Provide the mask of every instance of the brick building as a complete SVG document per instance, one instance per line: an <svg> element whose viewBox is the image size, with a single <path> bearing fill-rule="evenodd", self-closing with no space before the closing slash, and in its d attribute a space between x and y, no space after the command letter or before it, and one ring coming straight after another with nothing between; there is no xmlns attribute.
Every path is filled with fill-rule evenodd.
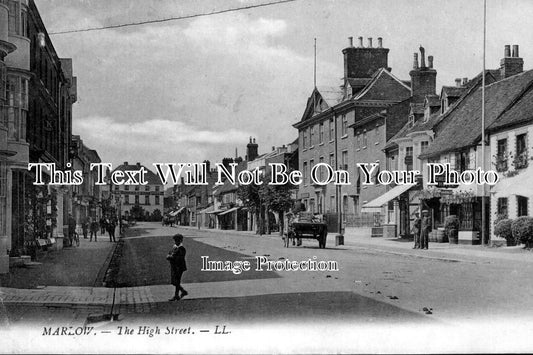
<svg viewBox="0 0 533 355"><path fill-rule="evenodd" d="M348 47L343 50L344 62L344 72L343 85L339 88L329 88L315 87L307 103L306 108L300 121L293 125L299 132L299 169L303 172L304 182L300 186L298 196L309 211L317 213L334 213L341 211L348 225L358 225L363 219L360 206L385 192L385 187L377 185L363 189L357 182L361 178L355 163L371 163L378 162L383 170L385 163L385 155L383 151L387 139L396 133L404 123L384 119L381 112L411 97L411 89L409 82L403 81L394 76L388 66L388 49L382 46L382 39L378 38L378 47L373 47L372 38L368 38L368 45L364 48L361 36L358 47L354 47L350 36ZM312 167L319 163L328 163L333 169L348 171L351 180L349 185L338 188L331 183L323 186L314 185L309 177Z"/></svg>

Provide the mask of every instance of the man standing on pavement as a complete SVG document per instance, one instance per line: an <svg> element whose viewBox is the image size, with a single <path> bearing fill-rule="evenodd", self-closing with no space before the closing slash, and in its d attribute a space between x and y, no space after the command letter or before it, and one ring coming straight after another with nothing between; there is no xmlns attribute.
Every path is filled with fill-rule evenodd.
<svg viewBox="0 0 533 355"><path fill-rule="evenodd" d="M90 221L90 240L91 242L94 234L94 239L96 243L97 240L97 234L99 227L98 220L97 222L96 218L91 218Z"/></svg>
<svg viewBox="0 0 533 355"><path fill-rule="evenodd" d="M115 231L116 225L114 220L113 219L109 219L106 223L106 225L110 240L110 242L116 242L115 235Z"/></svg>
<svg viewBox="0 0 533 355"><path fill-rule="evenodd" d="M181 286L181 278L183 273L187 270L185 258L186 250L182 244L184 238L182 234L177 234L173 236L173 238L175 243L172 249L169 253L166 258L170 261L171 275L171 284L175 286L175 292L174 297L170 298L169 301L176 301L182 298L189 293ZM181 296L179 293L181 290Z"/></svg>
<svg viewBox="0 0 533 355"><path fill-rule="evenodd" d="M428 210L423 210L422 213L421 225L420 238L421 249L428 249L428 235L431 230L431 219L430 221Z"/></svg>
<svg viewBox="0 0 533 355"><path fill-rule="evenodd" d="M420 249L420 235L421 221L420 216L418 211L416 212L415 213L415 218L413 226L414 241L414 245L413 249Z"/></svg>

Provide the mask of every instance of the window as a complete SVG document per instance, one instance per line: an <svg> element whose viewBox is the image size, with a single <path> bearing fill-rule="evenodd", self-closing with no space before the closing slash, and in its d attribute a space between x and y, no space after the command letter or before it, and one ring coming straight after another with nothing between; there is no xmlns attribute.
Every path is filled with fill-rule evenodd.
<svg viewBox="0 0 533 355"><path fill-rule="evenodd" d="M334 119L330 119L329 122L329 139L330 141L334 140L335 136L335 132Z"/></svg>
<svg viewBox="0 0 533 355"><path fill-rule="evenodd" d="M129 185L124 185L125 189L125 191L129 191Z"/></svg>
<svg viewBox="0 0 533 355"><path fill-rule="evenodd" d="M8 131L8 138L16 140L26 140L26 120L27 114L26 112L28 104L28 83L27 79L12 75L8 75L6 83L6 107L3 112L8 116L3 119L7 121Z"/></svg>
<svg viewBox="0 0 533 355"><path fill-rule="evenodd" d="M303 179L304 185L307 185L308 181L308 166L307 162L304 162L303 165Z"/></svg>
<svg viewBox="0 0 533 355"><path fill-rule="evenodd" d="M324 141L324 123L320 123L319 126L319 142L321 145Z"/></svg>
<svg viewBox="0 0 533 355"><path fill-rule="evenodd" d="M513 162L516 169L519 169L526 168L528 163L527 158L528 160L527 151L527 135L525 134L521 134L516 136L516 156Z"/></svg>
<svg viewBox="0 0 533 355"><path fill-rule="evenodd" d="M159 186L155 186L155 191L158 192L160 191L160 187Z"/></svg>
<svg viewBox="0 0 533 355"><path fill-rule="evenodd" d="M497 214L503 218L508 218L508 199L506 198L498 198L497 203Z"/></svg>
<svg viewBox="0 0 533 355"><path fill-rule="evenodd" d="M309 201L309 212L314 213L315 213L315 202L314 198L311 198Z"/></svg>
<svg viewBox="0 0 533 355"><path fill-rule="evenodd" d="M406 147L406 154L404 164L405 162L406 169L407 171L411 171L413 168L413 148L412 146L410 147Z"/></svg>
<svg viewBox="0 0 533 355"><path fill-rule="evenodd" d="M497 141L497 148L496 165L496 169L498 172L502 172L507 170L508 169L507 162L507 139L501 139Z"/></svg>
<svg viewBox="0 0 533 355"><path fill-rule="evenodd" d="M137 185L135 185L135 191L139 191L139 186Z"/></svg>
<svg viewBox="0 0 533 355"><path fill-rule="evenodd" d="M429 142L427 141L422 141L421 144L421 153L424 153L427 149L429 145Z"/></svg>
<svg viewBox="0 0 533 355"><path fill-rule="evenodd" d="M517 195L518 217L523 216L527 216L528 214L528 198L523 196Z"/></svg>
<svg viewBox="0 0 533 355"><path fill-rule="evenodd" d="M330 196L330 212L335 212L336 210L336 201L335 196L331 195L333 196Z"/></svg>
<svg viewBox="0 0 533 355"><path fill-rule="evenodd" d="M7 70L6 66L3 65L3 63L0 63L0 100L5 100L6 98L6 94L7 76Z"/></svg>
<svg viewBox="0 0 533 355"><path fill-rule="evenodd" d="M155 205L159 205L160 203L160 197L161 196L157 195L155 197Z"/></svg>
<svg viewBox="0 0 533 355"><path fill-rule="evenodd" d="M8 30L10 35L15 34L19 34L18 27L18 20L19 6L20 6L18 1L11 0L8 4L9 9L8 24Z"/></svg>
<svg viewBox="0 0 533 355"><path fill-rule="evenodd" d="M356 148L359 149L361 148L361 136L360 132L357 132L356 137Z"/></svg>
<svg viewBox="0 0 533 355"><path fill-rule="evenodd" d="M366 148L367 146L367 135L366 130L364 130L362 136L362 144L363 148Z"/></svg>
<svg viewBox="0 0 533 355"><path fill-rule="evenodd" d="M348 170L348 152L345 150L346 151L342 151L341 156L341 165L342 163L341 169L346 170Z"/></svg>
<svg viewBox="0 0 533 355"><path fill-rule="evenodd" d="M335 168L335 157L334 153L330 153L329 158L329 164L334 170Z"/></svg>
<svg viewBox="0 0 533 355"><path fill-rule="evenodd" d="M302 133L302 145L303 149L306 149L307 147L307 134L305 130L303 130Z"/></svg>
<svg viewBox="0 0 533 355"><path fill-rule="evenodd" d="M150 203L149 199L149 195L144 195L144 201L145 199L144 203L145 205L149 205Z"/></svg>
<svg viewBox="0 0 533 355"><path fill-rule="evenodd" d="M145 187L145 191L150 191L150 186L146 185Z"/></svg>
<svg viewBox="0 0 533 355"><path fill-rule="evenodd" d="M135 195L135 204L139 204L139 195Z"/></svg>
<svg viewBox="0 0 533 355"><path fill-rule="evenodd" d="M468 153L466 152L459 152L461 153L456 153L455 159L456 159L455 165L455 169L459 172L463 172L468 169L470 164L469 159L470 158Z"/></svg>
<svg viewBox="0 0 533 355"><path fill-rule="evenodd" d="M325 168L324 166L320 166L319 169L319 180L322 181L323 181L325 173ZM320 157L319 159L319 163L324 163L324 157Z"/></svg>
<svg viewBox="0 0 533 355"><path fill-rule="evenodd" d="M310 147L314 147L313 146L315 143L315 136L314 138L315 133L314 126L311 126L310 129L310 136L309 140Z"/></svg>
<svg viewBox="0 0 533 355"><path fill-rule="evenodd" d="M347 118L345 114L343 114L342 117L341 135L342 136L348 135L347 134L348 123Z"/></svg>
<svg viewBox="0 0 533 355"><path fill-rule="evenodd" d="M311 175L310 173L313 168L315 164L314 165L314 160L310 160L309 165L309 172L308 174L309 178L309 182L312 183L311 179Z"/></svg>

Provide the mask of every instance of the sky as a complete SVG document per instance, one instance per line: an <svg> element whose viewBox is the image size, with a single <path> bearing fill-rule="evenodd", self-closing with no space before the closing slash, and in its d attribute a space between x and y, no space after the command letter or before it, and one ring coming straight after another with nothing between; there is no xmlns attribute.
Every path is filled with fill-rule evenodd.
<svg viewBox="0 0 533 355"><path fill-rule="evenodd" d="M87 146L98 151L102 161L118 165L125 161L151 166L153 162L219 162L225 157L244 156L249 137L254 137L259 145L260 154L297 139L297 130L291 126L301 119L307 100L313 89L314 37L317 41L317 86L341 86L343 74L342 49L348 46L348 37L372 38L383 37L383 47L389 48L389 66L397 77L408 80L414 53L422 44L428 55L434 55L434 66L437 71L437 94L441 85L454 85L454 78L473 77L482 70L483 26L483 0L379 0L371 1L349 0L299 0L293 2L235 12L175 21L98 31L50 35L58 56L73 58L73 68L78 80L78 100L73 109L73 133L80 135ZM49 33L203 13L267 2L271 0L34 0ZM530 21L533 16L533 0L487 0L487 68L498 68L506 44L519 44L525 70L533 68L533 33Z"/></svg>

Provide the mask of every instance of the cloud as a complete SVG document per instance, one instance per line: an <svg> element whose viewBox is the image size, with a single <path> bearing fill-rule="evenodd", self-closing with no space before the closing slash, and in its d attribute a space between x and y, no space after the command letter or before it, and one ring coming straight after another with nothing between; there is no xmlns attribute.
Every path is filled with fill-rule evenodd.
<svg viewBox="0 0 533 355"><path fill-rule="evenodd" d="M74 130L74 134L80 134L86 145L98 151L103 161L117 163L124 161L138 161L149 163L157 161L164 162L197 162L215 155L221 145L231 148L241 145L251 133L232 128L217 131L203 130L179 121L174 121L162 119L156 119L140 122L124 123L108 117L88 117L77 121Z"/></svg>

